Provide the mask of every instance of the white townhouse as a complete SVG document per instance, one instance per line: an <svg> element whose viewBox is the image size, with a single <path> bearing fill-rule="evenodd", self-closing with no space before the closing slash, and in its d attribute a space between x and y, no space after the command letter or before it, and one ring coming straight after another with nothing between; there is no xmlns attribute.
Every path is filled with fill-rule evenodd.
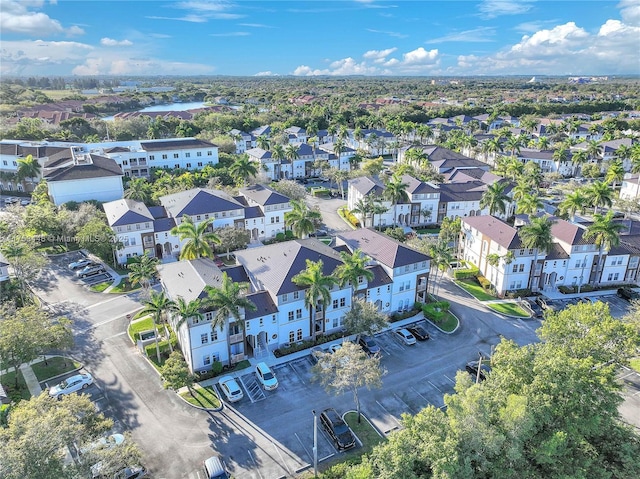
<svg viewBox="0 0 640 479"><path fill-rule="evenodd" d="M285 129L284 132L288 137L289 144L302 144L306 143L308 137L305 129L300 127L292 126Z"/></svg>
<svg viewBox="0 0 640 479"><path fill-rule="evenodd" d="M306 177L315 176L320 173L314 166L314 162L318 160L325 160L331 164L332 154L321 144L319 148L303 143L298 144L294 143L297 147L297 156L293 159L286 158L278 159L273 158L271 151L256 147L246 151L247 154L252 161L259 163L265 170L268 177L272 180L305 178ZM347 165L342 169L348 169L348 152L342 152L340 160L340 165ZM338 159L333 159L336 164Z"/></svg>
<svg viewBox="0 0 640 479"><path fill-rule="evenodd" d="M69 153L70 145L62 142L51 143L43 142L37 142L18 140L2 140L0 143L0 174L0 185L2 190L11 191L23 191L24 186L22 182L18 182L15 177L18 170L18 160L23 159L30 155L37 160L41 167L44 167L50 156L63 152ZM39 176L32 179L33 183L27 182L27 188L37 185L42 175L42 171Z"/></svg>
<svg viewBox="0 0 640 479"><path fill-rule="evenodd" d="M122 198L124 193L122 178L123 172L113 159L90 153L86 153L77 147L72 147L50 156L44 165L42 176L47 182L49 195L54 204L60 205L70 201L81 202L91 200L106 202Z"/></svg>
<svg viewBox="0 0 640 479"><path fill-rule="evenodd" d="M349 179L348 182L347 206L350 212L357 209L358 202L365 201L370 197L388 209L385 213L374 215L377 217L370 219L370 224L377 226L392 224L394 220L394 208L390 201L384 198L384 184L377 178L366 176ZM363 228L369 225L364 223L368 221L362 217L362 213L354 213L360 221Z"/></svg>
<svg viewBox="0 0 640 479"><path fill-rule="evenodd" d="M285 213L293 210L289 198L266 186L257 184L246 187L240 189L239 192L245 200L247 204L245 208L245 229L251 232L251 236L253 240L273 238L279 233L284 233L285 229L285 222L284 217Z"/></svg>
<svg viewBox="0 0 640 479"><path fill-rule="evenodd" d="M342 330L345 315L350 310L353 294L375 304L379 310L388 313L410 309L415 301L424 301L428 283L430 258L376 231L365 229L343 234L337 239L339 243L334 249L314 239L296 240L236 252L237 265L219 268L212 260L204 258L163 264L158 267L161 284L168 297L173 300L181 297L188 301L207 298L206 287L219 288L226 273L235 283L249 283L249 289L245 297L256 306L255 310L241 310L241 324L231 319L223 328L211 328L214 312L205 302L202 321L191 317L177 327L177 317L172 317L171 321L188 364L192 371L210 370L213 360L232 364L250 357L263 358L276 349L289 344ZM295 284L292 278L306 269L308 261L322 261L324 275L331 275L342 262L340 252L353 253L359 247L370 259L367 267L375 276L369 283L363 276L357 285L334 286L330 292L330 300L325 306L319 302L310 309L305 303L306 289Z"/></svg>
<svg viewBox="0 0 640 479"><path fill-rule="evenodd" d="M598 160L598 162L602 162L607 163L614 159L618 158L618 150L621 146L632 147L634 143L633 138L622 138L619 139L601 142L598 144L601 150ZM589 146L588 142L583 142L571 147L572 150L588 150ZM632 166L630 158L623 159L623 166L626 172L631 171Z"/></svg>
<svg viewBox="0 0 640 479"><path fill-rule="evenodd" d="M355 156L355 150L347 146L343 146L340 150L339 157L335 152L335 143L325 143L320 145L320 149L328 153L329 153L328 159L330 168L346 171L350 171L351 167L350 163L350 159Z"/></svg>
<svg viewBox="0 0 640 479"><path fill-rule="evenodd" d="M8 262L1 252L0 253L0 283L6 281L10 280L9 272L8 267L9 269L9 264Z"/></svg>
<svg viewBox="0 0 640 479"><path fill-rule="evenodd" d="M622 182L619 197L623 199L631 200L640 198L640 175L636 174L626 174Z"/></svg>
<svg viewBox="0 0 640 479"><path fill-rule="evenodd" d="M239 154L245 153L248 150L257 146L255 143L255 137L249 133L237 129L233 129L230 131L230 135L233 139L234 143L236 147L236 153Z"/></svg>
<svg viewBox="0 0 640 479"><path fill-rule="evenodd" d="M402 213L399 214L399 223L409 225L434 224L437 222L437 217L441 198L440 189L437 185L419 180L409 175L403 175L402 182L408 185L406 189L410 203L410 212Z"/></svg>
<svg viewBox="0 0 640 479"><path fill-rule="evenodd" d="M289 177L287 177L285 172L285 178L301 178L319 175L319 170L313 167L315 160L323 160L328 162L330 157L329 152L323 149L313 147L305 143L297 145L297 158L293 159L293 161L287 160L282 160L283 166L286 165L291 168Z"/></svg>
<svg viewBox="0 0 640 479"><path fill-rule="evenodd" d="M116 252L118 263L123 264L132 258L146 254L155 257L154 218L148 207L141 202L129 199L121 199L102 204L108 222L121 246Z"/></svg>
<svg viewBox="0 0 640 479"><path fill-rule="evenodd" d="M572 153L567 151L567 160L562 162L555 159L554 156L554 150L541 150L537 149L521 148L516 156L518 160L524 163L531 161L539 165L543 173L558 173L564 176L573 176L575 168L571 163Z"/></svg>
<svg viewBox="0 0 640 479"><path fill-rule="evenodd" d="M355 130L349 130L346 140L347 145L353 149L356 150L360 149L367 152L371 156L383 155L390 152L390 145L398 139L389 131L382 129L360 129L361 138L355 138Z"/></svg>

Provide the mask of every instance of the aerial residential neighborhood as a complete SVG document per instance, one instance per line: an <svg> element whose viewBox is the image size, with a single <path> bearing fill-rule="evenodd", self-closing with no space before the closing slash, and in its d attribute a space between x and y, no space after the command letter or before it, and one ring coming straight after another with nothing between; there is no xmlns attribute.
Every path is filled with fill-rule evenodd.
<svg viewBox="0 0 640 479"><path fill-rule="evenodd" d="M479 0L464 2L389 2L382 0L323 2L6 2L1 5L3 45L0 96L0 479L234 479L640 478L640 96L637 6L633 0L584 4Z"/></svg>

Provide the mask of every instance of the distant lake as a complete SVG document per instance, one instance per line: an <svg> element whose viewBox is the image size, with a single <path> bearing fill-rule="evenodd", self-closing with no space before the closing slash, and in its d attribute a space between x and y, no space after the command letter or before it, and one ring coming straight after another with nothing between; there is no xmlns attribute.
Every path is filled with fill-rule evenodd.
<svg viewBox="0 0 640 479"><path fill-rule="evenodd" d="M137 111L141 112L148 112L171 111L183 111L201 108L205 107L205 102L184 102L182 103L175 103L156 105L146 107ZM111 121L115 118L113 116L102 117L102 120Z"/></svg>

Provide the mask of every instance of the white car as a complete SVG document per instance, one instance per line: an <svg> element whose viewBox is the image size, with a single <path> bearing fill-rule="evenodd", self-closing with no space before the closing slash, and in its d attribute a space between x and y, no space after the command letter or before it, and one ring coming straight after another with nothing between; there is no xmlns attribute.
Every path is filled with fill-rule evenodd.
<svg viewBox="0 0 640 479"><path fill-rule="evenodd" d="M256 371L255 373L259 383L262 385L265 390L275 390L278 386L278 380L273 372L265 362L261 362L256 365Z"/></svg>
<svg viewBox="0 0 640 479"><path fill-rule="evenodd" d="M124 435L120 434L113 434L106 437L103 437L98 440L83 447L79 449L80 454L86 454L91 451L97 449L107 448L111 448L119 445L123 443L125 439Z"/></svg>
<svg viewBox="0 0 640 479"><path fill-rule="evenodd" d="M90 259L86 258L70 263L68 266L69 269L74 270L82 269L86 267L87 266L94 264L94 262Z"/></svg>
<svg viewBox="0 0 640 479"><path fill-rule="evenodd" d="M71 376L60 383L54 386L49 389L49 396L57 398L85 389L90 385L93 384L93 377L88 373Z"/></svg>
<svg viewBox="0 0 640 479"><path fill-rule="evenodd" d="M416 340L414 336L406 329L405 328L402 328L395 330L394 333L398 339L404 343L406 345L414 345L416 344Z"/></svg>
<svg viewBox="0 0 640 479"><path fill-rule="evenodd" d="M241 400L243 397L243 392L235 378L229 376L225 376L219 379L219 385L223 392L229 402L235 402Z"/></svg>
<svg viewBox="0 0 640 479"><path fill-rule="evenodd" d="M338 343L337 343L329 346L329 350L331 353L335 353L336 352L343 347L342 346L342 345Z"/></svg>

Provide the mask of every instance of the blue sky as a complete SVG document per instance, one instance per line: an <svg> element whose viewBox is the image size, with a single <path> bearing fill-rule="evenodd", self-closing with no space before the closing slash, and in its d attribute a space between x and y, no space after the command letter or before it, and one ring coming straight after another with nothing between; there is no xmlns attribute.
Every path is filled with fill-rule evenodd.
<svg viewBox="0 0 640 479"><path fill-rule="evenodd" d="M0 4L0 74L5 75L355 75L595 75L640 74L640 0L433 0L255 1L189 0L184 1L78 0L3 0Z"/></svg>

